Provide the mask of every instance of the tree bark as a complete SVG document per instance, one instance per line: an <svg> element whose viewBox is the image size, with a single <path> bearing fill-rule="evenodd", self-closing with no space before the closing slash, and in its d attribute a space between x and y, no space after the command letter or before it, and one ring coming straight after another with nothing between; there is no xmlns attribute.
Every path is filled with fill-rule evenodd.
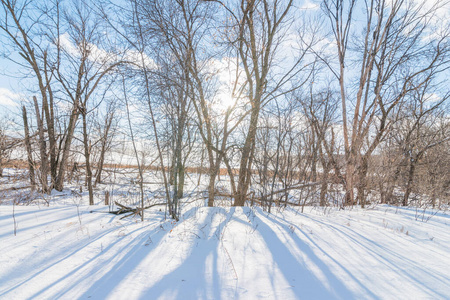
<svg viewBox="0 0 450 300"><path fill-rule="evenodd" d="M22 105L22 110L24 126L25 136L25 144L27 152L27 156L29 171L30 181L33 191L35 188L36 184L35 177L34 164L32 156L32 152L30 139L28 123L26 110L24 105L23 107Z"/></svg>
<svg viewBox="0 0 450 300"><path fill-rule="evenodd" d="M67 162L70 154L70 150L74 132L75 131L76 123L78 119L78 100L74 103L70 118L66 137L62 151L62 158L59 167L58 176L55 188L56 190L61 191L63 190L64 186L65 173L67 168Z"/></svg>
<svg viewBox="0 0 450 300"><path fill-rule="evenodd" d="M47 154L45 137L44 130L44 126L40 114L40 112L37 100L35 96L33 96L34 106L35 106L36 118L38 127L39 137L40 152L41 160L40 168L41 172L40 181L42 186L42 190L44 193L48 193L52 190L48 185L48 158Z"/></svg>
<svg viewBox="0 0 450 300"><path fill-rule="evenodd" d="M114 116L114 112L110 111L108 115L105 119L105 126L102 138L101 139L101 148L99 161L99 165L95 176L96 178L94 184L94 188L97 184L102 182L102 174L106 152L109 146L109 138L110 130Z"/></svg>
<svg viewBox="0 0 450 300"><path fill-rule="evenodd" d="M88 188L89 198L89 205L94 205L93 193L92 178L92 172L90 162L90 148L87 129L87 122L86 109L87 108L83 107L82 115L83 129L83 135L84 151L86 167L86 179Z"/></svg>
<svg viewBox="0 0 450 300"><path fill-rule="evenodd" d="M259 114L260 108L260 99L255 101L251 116L249 129L242 151L240 166L238 177L238 184L236 192L234 206L244 206L246 198L252 175L251 168L253 160L253 156L256 133Z"/></svg>

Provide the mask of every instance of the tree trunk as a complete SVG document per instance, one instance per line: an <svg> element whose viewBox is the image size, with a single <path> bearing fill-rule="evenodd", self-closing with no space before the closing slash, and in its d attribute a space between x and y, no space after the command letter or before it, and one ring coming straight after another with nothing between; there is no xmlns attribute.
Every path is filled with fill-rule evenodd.
<svg viewBox="0 0 450 300"><path fill-rule="evenodd" d="M180 162L180 165L178 169L178 183L177 194L178 192L177 198L179 199L183 198L184 192L185 174L185 167Z"/></svg>
<svg viewBox="0 0 450 300"><path fill-rule="evenodd" d="M260 107L260 99L255 99L252 105L254 105L251 116L249 129L242 152L240 167L238 177L238 184L236 192L234 206L244 206L251 178L251 170L255 140Z"/></svg>
<svg viewBox="0 0 450 300"><path fill-rule="evenodd" d="M320 201L319 205L323 207L327 205L326 196L328 192L328 183L329 165L324 156L321 145L318 146L319 150L319 154L321 161L323 171L321 181L322 181L320 193Z"/></svg>
<svg viewBox="0 0 450 300"><path fill-rule="evenodd" d="M73 106L72 113L70 117L67 133L66 139L64 144L61 162L60 161L58 176L56 184L55 189L62 192L64 185L64 179L67 166L67 162L70 154L70 149L72 140L78 117L78 100Z"/></svg>
<svg viewBox="0 0 450 300"><path fill-rule="evenodd" d="M95 178L94 187L99 183L103 182L102 181L102 174L104 162L105 155L106 149L105 145L102 140L102 145L100 154L99 163L99 164Z"/></svg>
<svg viewBox="0 0 450 300"><path fill-rule="evenodd" d="M93 193L92 180L92 172L90 164L90 147L88 138L86 114L86 110L84 109L82 114L83 130L83 135L84 151L86 166L86 179L88 188L89 196L89 205L94 205Z"/></svg>
<svg viewBox="0 0 450 300"><path fill-rule="evenodd" d="M368 158L364 157L360 160L362 160L361 166L359 168L358 176L359 181L357 189L357 201L361 206L363 208L365 207L366 201L366 190L367 180L368 162Z"/></svg>
<svg viewBox="0 0 450 300"><path fill-rule="evenodd" d="M409 202L409 197L411 193L413 182L415 170L416 163L415 165L415 161L411 156L409 164L408 178L405 192L404 197L402 203L403 206L408 206Z"/></svg>
<svg viewBox="0 0 450 300"><path fill-rule="evenodd" d="M345 187L346 191L345 196L345 200L344 205L354 206L354 185L353 181L354 173L354 167L353 162L349 159L348 159L346 167L345 182Z"/></svg>
<svg viewBox="0 0 450 300"><path fill-rule="evenodd" d="M42 187L42 191L45 193L49 193L51 189L48 185L48 158L46 148L46 143L45 139L43 122L42 121L37 100L35 96L33 96L34 105L35 105L36 118L38 127L41 162L40 167L41 172L40 180Z"/></svg>
<svg viewBox="0 0 450 300"><path fill-rule="evenodd" d="M214 206L215 192L216 192L215 187L216 178L220 172L220 167L222 160L223 156L219 153L216 157L216 161L215 164L213 159L211 162L209 174L208 196L208 204L209 208ZM212 152L211 150L211 155L213 155Z"/></svg>
<svg viewBox="0 0 450 300"><path fill-rule="evenodd" d="M312 140L310 141L311 145L311 152L312 150L311 157L311 180L312 182L316 182L317 180L317 171L318 151L317 146L320 142L320 140L318 140L318 136L316 139L316 135L314 130L312 130L311 133L311 138Z"/></svg>
<svg viewBox="0 0 450 300"><path fill-rule="evenodd" d="M55 131L54 126L55 126L53 93L50 81L51 80L48 75L49 71L47 67L47 51L44 51L44 66L45 88L42 84L40 86L42 98L42 123L45 115L46 122L50 149L50 165L51 183L53 188L56 184L57 178L58 156L57 158L56 148L57 140L56 142ZM48 97L46 96L48 91ZM47 158L48 161L48 155Z"/></svg>
<svg viewBox="0 0 450 300"><path fill-rule="evenodd" d="M215 182L216 176L215 176L212 174L211 173L209 177L208 192L208 207L212 207L214 206L215 192Z"/></svg>
<svg viewBox="0 0 450 300"><path fill-rule="evenodd" d="M112 123L114 116L114 112L110 112L105 120L105 127L103 135L101 141L101 149L99 161L99 164L95 178L96 177L94 184L94 188L98 183L101 183L102 179L102 174L105 157L105 154L107 150L109 141L108 142L109 133Z"/></svg>
<svg viewBox="0 0 450 300"><path fill-rule="evenodd" d="M27 152L27 156L29 169L30 181L33 190L34 190L36 185L35 179L34 164L32 157L32 153L31 144L30 140L28 123L26 110L24 105L23 107L22 105L23 120L24 124L25 138L25 144Z"/></svg>

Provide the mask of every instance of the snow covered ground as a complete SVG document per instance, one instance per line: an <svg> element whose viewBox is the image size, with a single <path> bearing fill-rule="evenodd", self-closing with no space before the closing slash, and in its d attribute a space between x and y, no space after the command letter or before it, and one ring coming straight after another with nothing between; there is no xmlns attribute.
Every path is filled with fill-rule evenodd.
<svg viewBox="0 0 450 300"><path fill-rule="evenodd" d="M204 200L191 199L184 205L180 223L164 219L164 209L156 208L147 210L145 223L131 217L124 219L107 213L109 207L99 205L89 206L67 201L68 195L63 203L51 203L50 207L40 205L20 206L0 205L0 299L297 299L450 299L450 216L444 212L433 213L383 206L365 210L357 209L349 210L306 208L303 215L291 208L269 214L259 208L205 207ZM17 231L14 237L14 223Z"/></svg>

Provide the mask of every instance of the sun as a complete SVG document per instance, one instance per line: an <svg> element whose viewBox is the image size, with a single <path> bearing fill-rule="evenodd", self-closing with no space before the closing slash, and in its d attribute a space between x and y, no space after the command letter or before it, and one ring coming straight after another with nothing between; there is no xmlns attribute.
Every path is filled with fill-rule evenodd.
<svg viewBox="0 0 450 300"><path fill-rule="evenodd" d="M218 94L217 99L218 97L217 106L218 108L225 111L232 107L235 104L236 100L230 93L224 92L222 92Z"/></svg>

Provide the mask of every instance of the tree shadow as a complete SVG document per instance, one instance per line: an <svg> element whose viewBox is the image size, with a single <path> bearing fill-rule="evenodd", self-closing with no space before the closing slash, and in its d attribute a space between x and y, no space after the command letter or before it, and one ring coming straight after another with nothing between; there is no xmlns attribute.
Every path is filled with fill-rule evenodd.
<svg viewBox="0 0 450 300"><path fill-rule="evenodd" d="M332 236L339 236L346 239L346 244L351 246L352 249L359 249L364 252L364 257L371 257L379 263L387 267L393 272L400 274L406 279L413 281L413 285L431 297L445 298L449 296L440 293L426 286L423 281L423 277L421 276L416 277L405 269L405 265L409 265L413 267L413 269L420 271L424 277L433 278L433 281L440 282L444 285L448 284L448 278L441 277L434 273L426 270L422 264L406 255L399 254L397 249L389 249L381 245L375 241L360 233L353 228L348 226L343 226L339 228L335 225L318 220L310 216L304 215L304 217L325 226L336 233ZM318 246L316 242L303 232L304 236L324 254L332 260L336 264L343 268L342 264ZM367 289L366 285L358 280L359 285ZM351 273L346 270L347 273L355 280L357 280ZM300 231L302 230L296 226L295 227Z"/></svg>
<svg viewBox="0 0 450 300"><path fill-rule="evenodd" d="M309 299L352 299L359 298L346 285L342 280L335 275L324 261L318 257L312 248L295 234L292 234L285 228L288 227L282 224L272 215L268 215L258 208L253 221L255 226L258 226L259 233L261 234L276 263L286 279L292 285L292 289L298 299L304 298ZM286 242L281 240L279 236L289 236L295 243L295 247L287 247ZM270 226L266 224L270 222L277 226L277 233ZM376 298L374 294L367 290L367 295ZM312 267L318 268L312 271Z"/></svg>
<svg viewBox="0 0 450 300"><path fill-rule="evenodd" d="M113 240L103 249L79 265L55 279L45 279L31 298L42 297L67 298L75 293L80 298L105 299L112 296L116 297L150 299L164 298L189 299L203 299L258 298L257 294L247 293L245 284L254 282L256 287L262 286L258 278L245 273L250 267L270 279L269 286L265 286L267 293L266 298L274 299L282 294L288 294L299 299L337 299L380 298L356 275L351 273L336 256L326 252L313 237L300 227L274 215L268 214L259 208L223 208L191 207L184 213L183 222L173 226L169 221L161 223L155 221L127 233L128 238ZM398 253L393 253L349 227L340 228L302 214L299 218L308 218L318 225L322 224L331 230L330 238L344 238L348 248L357 247L363 253L372 257L394 270L400 268L394 263L401 258ZM66 262L76 261L78 255L89 246L116 232L117 228L110 228L101 232L91 240L78 246L69 253L63 248L56 254L57 260L49 264L42 268L27 274L26 278L0 294L0 298L7 297L10 292L26 287L26 283L34 277L41 277L56 267L63 267ZM233 255L241 255L235 262L243 263L235 268L228 252L227 245ZM236 239L245 239L235 243L222 237L227 230L227 236L236 234ZM426 288L415 275L406 274L420 287ZM281 278L289 284L279 295ZM259 265L253 263L264 255L266 260ZM438 293L428 293L432 296L446 297ZM443 281L438 275L429 277ZM420 265L412 260L408 260L409 264ZM230 245L235 245L236 249L231 249ZM382 257L383 252L390 257ZM421 273L429 276L433 274Z"/></svg>
<svg viewBox="0 0 450 300"><path fill-rule="evenodd" d="M72 260L74 256L78 254L89 246L94 244L103 238L117 231L117 227L113 227L102 232L96 236L89 239L87 243L83 243L77 246L67 254L67 249L62 249L53 255L57 260L47 264L48 257L44 257L34 263L34 265L46 265L45 267L41 267L37 270L27 274L26 278L11 286L7 290L0 292L0 297L5 296L9 293L20 288L26 284L31 280L44 275L44 273L52 268L57 267L61 264ZM46 285L32 296L31 298L35 298L54 286L66 279L88 265L95 262L109 251L111 251L114 246L122 240L119 239L110 244L101 252L96 255L95 256L79 266L70 270L67 274L62 277L57 279ZM18 269L26 268L27 258L22 264L15 267ZM111 216L109 223L115 217ZM142 230L140 228L134 231ZM11 280L11 276L7 279ZM65 287L64 290L68 290ZM130 232L131 234L135 232Z"/></svg>
<svg viewBox="0 0 450 300"><path fill-rule="evenodd" d="M25 214L20 214L22 215L15 215L16 221L18 225L17 230L17 234L25 234L27 231L34 230L38 227L45 227L53 224L59 222L72 218L72 215L65 215L64 217L57 219L52 219L48 221L43 223L39 223L38 225L32 225L34 224L25 227L21 227L20 224L29 221L23 219L24 215ZM10 235L13 233L3 233L5 234L0 234L0 239ZM11 217L11 223L13 223L13 219L11 214L10 219ZM45 215L41 216L38 217L45 218Z"/></svg>
<svg viewBox="0 0 450 300"><path fill-rule="evenodd" d="M169 294L173 297L177 297L183 299L220 299L221 286L219 281L220 275L217 267L219 239L225 225L228 221L225 210L221 208L214 208L212 209L202 208L207 210L207 214L203 222L199 222L194 231L189 231L190 237L185 237L183 242L190 251L189 255L181 260L183 261L174 269L155 282L155 284L148 288L140 294L139 298L144 299L155 299L161 296ZM136 242L134 247L127 249L126 255L98 280L83 294L82 298L89 298L102 299L107 297L113 292L113 287L124 280L129 275L136 272L138 265L148 257L152 251L156 251L156 247L170 247L166 249L166 253L172 252L173 256L177 256L175 246L169 244L159 245L159 242L163 240L171 232L167 232L163 235L159 235L157 240L153 240L152 249L142 246L142 242ZM223 221L213 230L210 228L211 222L215 215L223 217ZM205 229L212 231L206 238L201 238ZM148 273L156 266L151 264L148 267ZM141 274L145 278L149 274ZM134 277L140 274L133 274ZM155 271L160 273L160 270Z"/></svg>

